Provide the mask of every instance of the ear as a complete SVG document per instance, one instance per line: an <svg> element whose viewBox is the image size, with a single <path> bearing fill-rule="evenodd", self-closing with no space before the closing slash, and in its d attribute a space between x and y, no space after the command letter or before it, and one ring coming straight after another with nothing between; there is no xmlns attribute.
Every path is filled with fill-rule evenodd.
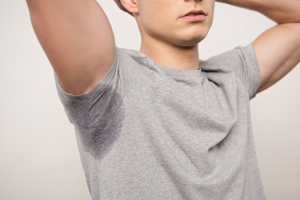
<svg viewBox="0 0 300 200"><path fill-rule="evenodd" d="M121 3L123 7L124 9L125 7L125 11L127 11L131 13L133 15L135 14L133 13L138 13L139 11L137 3L137 0L119 0Z"/></svg>

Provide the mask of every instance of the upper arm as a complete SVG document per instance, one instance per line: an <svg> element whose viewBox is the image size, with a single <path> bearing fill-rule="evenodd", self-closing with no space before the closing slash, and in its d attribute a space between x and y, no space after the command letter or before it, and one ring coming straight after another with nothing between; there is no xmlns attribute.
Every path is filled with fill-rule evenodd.
<svg viewBox="0 0 300 200"><path fill-rule="evenodd" d="M79 95L89 93L104 76L108 72L114 61L116 51L115 46L115 42L113 32L110 24L103 10L96 0L53 0L49 1L27 0L31 20L34 31L56 74L63 89L67 92L74 95Z"/></svg>
<svg viewBox="0 0 300 200"><path fill-rule="evenodd" d="M269 29L260 35L256 40L252 42L258 62L261 74L261 84L257 92L258 93L264 90L274 84L282 78L296 66L300 61L300 23L289 23L287 24L280 24L273 27Z"/></svg>

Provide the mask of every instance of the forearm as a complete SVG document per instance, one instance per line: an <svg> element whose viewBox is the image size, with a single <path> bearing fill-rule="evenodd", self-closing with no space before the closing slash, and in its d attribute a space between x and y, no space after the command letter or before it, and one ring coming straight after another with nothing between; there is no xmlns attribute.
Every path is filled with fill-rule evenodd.
<svg viewBox="0 0 300 200"><path fill-rule="evenodd" d="M300 23L300 1L298 0L215 0L218 2L226 3L235 6L241 7L259 12L279 24L286 23Z"/></svg>

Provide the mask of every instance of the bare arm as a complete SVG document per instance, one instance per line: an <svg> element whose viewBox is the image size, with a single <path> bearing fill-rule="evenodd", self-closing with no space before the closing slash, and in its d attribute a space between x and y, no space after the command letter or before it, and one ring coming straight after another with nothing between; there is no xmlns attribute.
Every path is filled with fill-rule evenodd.
<svg viewBox="0 0 300 200"><path fill-rule="evenodd" d="M67 92L74 95L79 95L89 93L104 76L109 70L113 63L115 55L115 40L111 26L103 10L96 0L27 0L27 4L29 9L31 22L36 35L56 74L63 89Z"/></svg>
<svg viewBox="0 0 300 200"><path fill-rule="evenodd" d="M262 77L262 81L260 86L257 92L258 93L268 88L273 85L281 79L291 71L300 61L300 24L294 23L289 23L285 24L281 24L271 28L263 33L252 43L256 53Z"/></svg>
<svg viewBox="0 0 300 200"><path fill-rule="evenodd" d="M266 89L274 84L284 77L288 73L300 62L300 1L296 0L284 0L286 1L278 0L217 0L215 1L226 3L260 12L279 24L269 29L263 33L256 39L252 42L258 61L261 73L261 84L257 92L258 93Z"/></svg>
<svg viewBox="0 0 300 200"><path fill-rule="evenodd" d="M300 23L300 17L299 13L300 9L300 4L299 0L216 0L216 2L220 2L225 3L236 6L252 10L257 11L279 24L284 23Z"/></svg>

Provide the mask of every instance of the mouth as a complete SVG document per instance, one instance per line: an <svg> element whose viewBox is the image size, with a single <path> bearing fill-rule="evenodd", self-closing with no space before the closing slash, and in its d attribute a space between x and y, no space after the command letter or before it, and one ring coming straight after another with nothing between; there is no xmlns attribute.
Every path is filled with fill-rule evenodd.
<svg viewBox="0 0 300 200"><path fill-rule="evenodd" d="M202 15L206 16L207 14L202 10L192 10L190 11L180 18L187 16L194 15Z"/></svg>

